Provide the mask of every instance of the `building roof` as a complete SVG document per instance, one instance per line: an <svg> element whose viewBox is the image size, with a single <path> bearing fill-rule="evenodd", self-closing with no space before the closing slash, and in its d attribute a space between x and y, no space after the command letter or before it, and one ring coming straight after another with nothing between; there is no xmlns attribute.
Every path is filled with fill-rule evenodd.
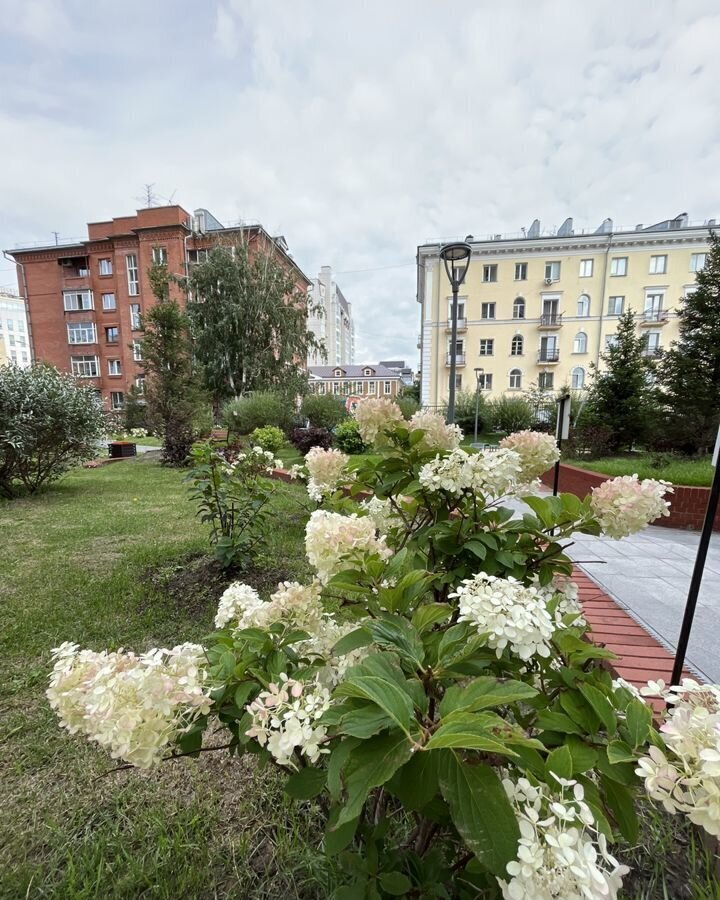
<svg viewBox="0 0 720 900"><path fill-rule="evenodd" d="M360 365L339 364L334 366L308 366L308 372L311 378L328 379L335 377L335 371L339 369L344 373L342 377L356 378L369 377L392 379L399 377L398 373L380 364L367 363ZM364 369L372 369L374 373L370 376L364 376Z"/></svg>
<svg viewBox="0 0 720 900"><path fill-rule="evenodd" d="M390 368L397 369L402 369L406 368L406 360L383 360L385 361L380 361L380 365Z"/></svg>

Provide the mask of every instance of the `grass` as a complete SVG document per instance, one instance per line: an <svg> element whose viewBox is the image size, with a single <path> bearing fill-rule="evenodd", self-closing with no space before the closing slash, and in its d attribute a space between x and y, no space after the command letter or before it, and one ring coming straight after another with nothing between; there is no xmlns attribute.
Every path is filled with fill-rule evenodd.
<svg viewBox="0 0 720 900"><path fill-rule="evenodd" d="M51 665L50 649L66 639L95 649L125 647L138 650L201 639L211 628L221 582L183 577L207 551L205 527L197 521L180 473L141 458L93 470L77 470L45 494L0 505L0 591L0 725L3 814L0 824L0 898L135 898L320 898L332 894L333 872L316 850L322 833L317 810L310 803L291 808L274 773L254 771L252 764L207 752L197 761L179 760L149 774L129 771L106 774L115 764L106 753L61 730L43 695ZM271 535L269 558L277 568L267 578L307 576L302 544L304 520L295 486L281 486L277 507L278 528Z"/></svg>
<svg viewBox="0 0 720 900"><path fill-rule="evenodd" d="M712 480L713 470L709 457L701 459L675 458L664 455L643 454L639 453L631 456L620 456L595 459L569 459L568 463L577 467L598 472L612 476L617 476L637 474L640 479L648 478L662 479L676 485L697 486L709 486Z"/></svg>

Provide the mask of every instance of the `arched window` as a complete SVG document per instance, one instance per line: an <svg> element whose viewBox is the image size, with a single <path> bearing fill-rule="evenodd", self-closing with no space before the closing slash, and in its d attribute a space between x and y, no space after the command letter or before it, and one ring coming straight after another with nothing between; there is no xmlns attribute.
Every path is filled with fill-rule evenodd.
<svg viewBox="0 0 720 900"><path fill-rule="evenodd" d="M586 333L581 331L577 333L574 340L573 353L583 354L587 352L587 337Z"/></svg>
<svg viewBox="0 0 720 900"><path fill-rule="evenodd" d="M571 388L578 391L584 387L585 373L585 369L579 366L574 368L571 373Z"/></svg>
<svg viewBox="0 0 720 900"><path fill-rule="evenodd" d="M519 296L515 300L513 306L513 318L518 319L525 319L525 302L524 298Z"/></svg>
<svg viewBox="0 0 720 900"><path fill-rule="evenodd" d="M509 374L509 389L520 389L522 380L522 373L520 369L512 369Z"/></svg>
<svg viewBox="0 0 720 900"><path fill-rule="evenodd" d="M581 294L577 302L577 317L588 317L590 314L590 297L586 294Z"/></svg>
<svg viewBox="0 0 720 900"><path fill-rule="evenodd" d="M524 349L524 340L522 335L516 335L512 338L511 345L511 356L522 356Z"/></svg>

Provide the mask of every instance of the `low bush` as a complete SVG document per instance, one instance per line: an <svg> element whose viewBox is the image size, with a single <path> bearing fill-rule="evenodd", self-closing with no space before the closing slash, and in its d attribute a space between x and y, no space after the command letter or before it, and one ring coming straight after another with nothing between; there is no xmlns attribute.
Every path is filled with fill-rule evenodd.
<svg viewBox="0 0 720 900"><path fill-rule="evenodd" d="M466 436L474 434L476 407L477 402L478 414L478 433L490 429L488 410L488 405L482 393L477 395L475 391L461 390L456 394L455 409L455 422Z"/></svg>
<svg viewBox="0 0 720 900"><path fill-rule="evenodd" d="M494 431L510 433L529 429L533 423L533 411L530 403L522 397L511 397L501 396L489 402L486 407L491 426Z"/></svg>
<svg viewBox="0 0 720 900"><path fill-rule="evenodd" d="M332 434L326 428L295 428L290 435L290 440L297 450L304 455L313 447L320 447L324 449L330 449L332 442Z"/></svg>
<svg viewBox="0 0 720 900"><path fill-rule="evenodd" d="M420 403L412 397L403 397L401 396L396 398L396 402L402 413L404 419L409 420L420 408Z"/></svg>
<svg viewBox="0 0 720 900"><path fill-rule="evenodd" d="M356 420L353 418L349 418L336 426L333 433L334 445L345 453L350 454L360 454L365 450L366 446L360 434Z"/></svg>
<svg viewBox="0 0 720 900"><path fill-rule="evenodd" d="M48 365L36 364L26 369L13 365L0 367L0 494L11 499L22 488L32 493L58 478L72 467L95 456L98 444L106 430L106 419L91 388L79 386L73 378Z"/></svg>
<svg viewBox="0 0 720 900"><path fill-rule="evenodd" d="M258 446L267 451L274 453L278 453L284 443L285 438L282 430L275 426L270 425L260 428L256 428L250 436L252 446Z"/></svg>
<svg viewBox="0 0 720 900"><path fill-rule="evenodd" d="M309 394L304 398L301 409L301 414L309 423L311 427L331 430L348 416L343 399L334 395Z"/></svg>
<svg viewBox="0 0 720 900"><path fill-rule="evenodd" d="M228 401L223 408L222 413L223 424L227 427L229 432L237 434L250 434L256 429L268 425L272 425L286 430L290 423L293 413L292 404L282 395L271 392L255 392L255 393Z"/></svg>

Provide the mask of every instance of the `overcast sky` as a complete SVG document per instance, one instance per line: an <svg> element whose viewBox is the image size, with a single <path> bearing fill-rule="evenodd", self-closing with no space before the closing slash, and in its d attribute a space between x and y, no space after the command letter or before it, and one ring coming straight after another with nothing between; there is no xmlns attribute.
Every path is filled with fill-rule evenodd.
<svg viewBox="0 0 720 900"><path fill-rule="evenodd" d="M128 214L139 206L144 184L189 210L204 205L222 221L260 220L271 233L284 233L295 259L310 277L328 263L355 310L359 362L394 357L417 361L418 308L415 302L415 249L426 240L520 230L536 217L549 229L573 215L576 228L595 227L608 215L620 224L649 223L687 211L693 221L720 215L720 7L717 0L587 2L332 0L0 0L0 245L10 249L17 243L84 236L86 221ZM0 259L0 285L15 281L9 262Z"/></svg>

